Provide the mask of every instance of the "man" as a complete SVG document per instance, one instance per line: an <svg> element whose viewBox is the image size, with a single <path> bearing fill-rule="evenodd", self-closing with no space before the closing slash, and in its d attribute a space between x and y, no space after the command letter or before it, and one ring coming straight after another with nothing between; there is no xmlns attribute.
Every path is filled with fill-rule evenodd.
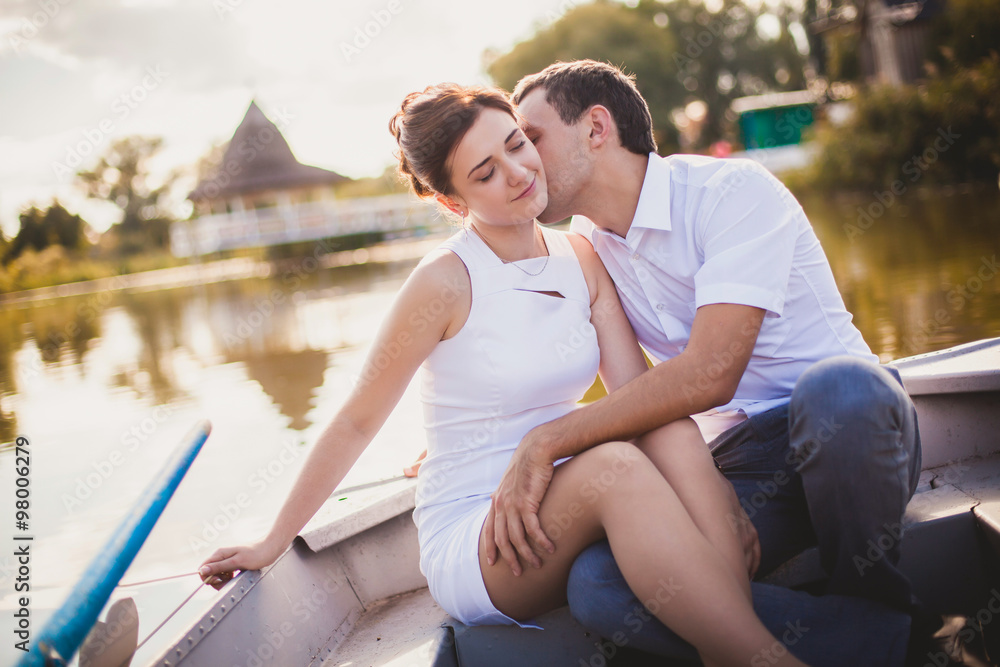
<svg viewBox="0 0 1000 667"><path fill-rule="evenodd" d="M614 67L592 61L556 64L519 82L513 96L545 166L550 200L539 221L552 224L574 214L571 228L590 241L612 276L637 337L657 363L652 369L600 400L528 433L521 446L544 454L538 465L606 441L628 439L686 415L695 417L722 472L730 480L760 539L760 576L815 543L829 577L828 595L822 598L754 582L754 605L766 626L809 664L902 664L912 621L914 635L928 635L937 627L915 604L907 578L898 570L898 525L917 484L921 457L915 411L894 370L882 368L850 320L824 253L800 206L780 182L754 162L679 155L658 157L648 108L630 78ZM577 559L569 583L570 610L584 625L619 643L676 657L696 657L693 651L644 610L628 589L605 542L592 547ZM533 513L544 492L535 470L523 469L505 474L488 520L506 521L519 552L546 541ZM882 558L860 569L853 558L893 529L896 537ZM747 544L754 543L753 529L736 520Z"/></svg>

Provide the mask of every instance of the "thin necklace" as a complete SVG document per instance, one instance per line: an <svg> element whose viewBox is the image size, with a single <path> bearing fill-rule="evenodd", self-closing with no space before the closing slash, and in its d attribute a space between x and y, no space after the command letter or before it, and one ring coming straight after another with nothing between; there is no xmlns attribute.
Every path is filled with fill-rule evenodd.
<svg viewBox="0 0 1000 667"><path fill-rule="evenodd" d="M471 223L469 225L476 234L488 247L493 253L502 263L512 265L527 275L533 277L540 275L546 268L549 258L548 249L540 228L536 225L535 227L546 251L545 260L540 268L535 274L528 271L515 262L503 259L499 254L487 240Z"/></svg>

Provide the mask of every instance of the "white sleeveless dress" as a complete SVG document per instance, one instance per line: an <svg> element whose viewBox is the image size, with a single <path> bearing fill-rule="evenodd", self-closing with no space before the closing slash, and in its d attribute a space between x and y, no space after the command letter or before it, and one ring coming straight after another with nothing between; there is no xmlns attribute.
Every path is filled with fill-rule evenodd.
<svg viewBox="0 0 1000 667"><path fill-rule="evenodd" d="M495 609L486 591L479 564L478 551L480 533L494 492L520 440L531 428L570 413L595 379L600 361L596 333L590 322L590 297L584 274L566 233L542 228L550 259L534 258L504 264L472 229L462 229L439 247L456 253L470 272L473 301L467 322L456 335L437 344L422 366L420 379L429 454L419 470L414 520L418 529L421 571L427 579L432 596L445 611L466 625L518 623ZM562 297L539 293L556 292Z"/></svg>

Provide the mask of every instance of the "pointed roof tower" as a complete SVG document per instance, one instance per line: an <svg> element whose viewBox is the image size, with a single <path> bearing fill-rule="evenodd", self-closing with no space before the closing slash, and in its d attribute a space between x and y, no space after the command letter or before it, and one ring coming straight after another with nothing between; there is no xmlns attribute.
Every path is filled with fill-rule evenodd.
<svg viewBox="0 0 1000 667"><path fill-rule="evenodd" d="M229 171L225 178L218 172L202 182L188 195L188 199L215 199L265 190L279 190L339 183L350 179L335 172L317 167L300 163L294 156L288 144L275 124L265 116L255 101L251 101L244 118L236 130L226 149L220 170Z"/></svg>

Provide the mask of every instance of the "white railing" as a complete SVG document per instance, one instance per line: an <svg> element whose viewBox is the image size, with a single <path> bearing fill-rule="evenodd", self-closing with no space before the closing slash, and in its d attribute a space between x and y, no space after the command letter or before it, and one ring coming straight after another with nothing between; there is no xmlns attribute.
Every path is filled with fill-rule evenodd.
<svg viewBox="0 0 1000 667"><path fill-rule="evenodd" d="M198 256L231 249L266 246L371 232L392 232L422 228L435 228L445 224L437 208L408 194L399 194L321 202L314 202L206 216L173 223L170 232L172 253L178 257Z"/></svg>

